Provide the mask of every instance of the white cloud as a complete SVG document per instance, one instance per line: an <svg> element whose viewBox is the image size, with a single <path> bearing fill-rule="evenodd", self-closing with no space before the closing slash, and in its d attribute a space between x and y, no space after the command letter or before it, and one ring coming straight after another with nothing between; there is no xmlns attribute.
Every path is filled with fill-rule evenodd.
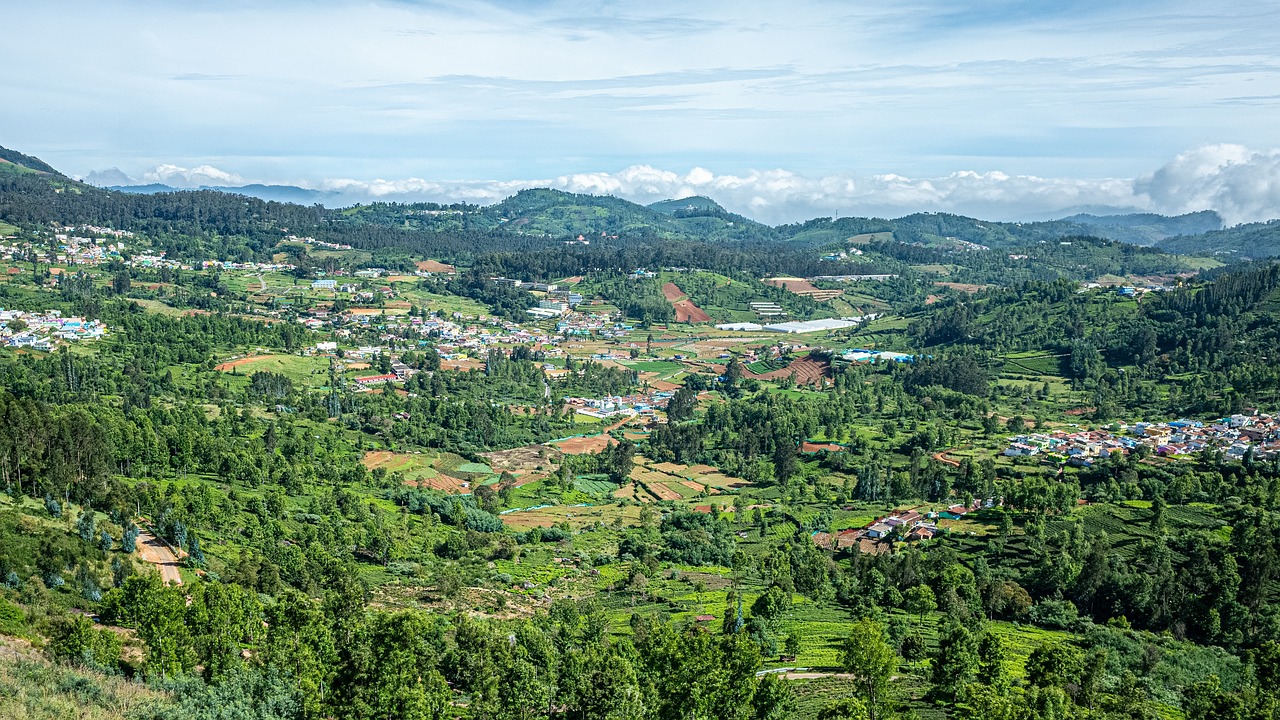
<svg viewBox="0 0 1280 720"><path fill-rule="evenodd" d="M1255 151L1240 145L1220 144L1206 146L1181 154L1151 175L1137 181L1135 191L1149 199L1152 207L1162 212L1174 214L1210 209L1218 211L1229 224L1273 219L1280 216L1280 149Z"/></svg>
<svg viewBox="0 0 1280 720"><path fill-rule="evenodd" d="M1086 205L1128 206L1134 202L1132 180L1080 180L1013 176L1002 173L957 172L944 177L915 179L896 175L861 177L838 175L809 177L780 168L739 174L717 174L700 166L683 173L637 164L616 172L581 173L523 181L430 181L414 178L397 181L328 180L317 187L338 192L343 201L355 202L369 199L463 201L485 204L498 201L523 188L548 187L575 193L617 196L640 203L698 195L708 196L735 212L769 223L800 221L818 216L855 215L898 216L920 211L948 211L994 219L1019 219Z"/></svg>
<svg viewBox="0 0 1280 720"><path fill-rule="evenodd" d="M208 165L202 165L192 168L186 168L171 164L162 164L143 173L142 180L146 183L157 183L179 188L194 188L204 186L238 186L246 184L245 179L239 175Z"/></svg>
<svg viewBox="0 0 1280 720"><path fill-rule="evenodd" d="M821 216L870 216L895 217L916 212L949 212L994 220L1025 220L1059 216L1083 209L1110 208L1176 214L1209 209L1218 211L1229 224L1280 218L1280 149L1259 151L1236 145L1210 145L1183 153L1149 175L1139 178L1103 178L1085 179L963 170L936 177L909 177L898 174L809 176L784 169L759 170L738 174L720 174L698 165L682 173L648 165L633 165L616 172L587 172L524 180L430 180L418 178L362 180L340 177L315 181L254 181L207 164L189 168L171 164L159 165L141 174L142 182L156 182L182 188L216 185L236 186L252 182L290 184L327 193L327 205L377 201L400 202L429 201L493 204L525 188L548 187L574 193L615 196L641 203L699 195L709 196L730 210L769 224L800 221ZM125 174L113 168L88 174L87 179L98 184L117 184Z"/></svg>

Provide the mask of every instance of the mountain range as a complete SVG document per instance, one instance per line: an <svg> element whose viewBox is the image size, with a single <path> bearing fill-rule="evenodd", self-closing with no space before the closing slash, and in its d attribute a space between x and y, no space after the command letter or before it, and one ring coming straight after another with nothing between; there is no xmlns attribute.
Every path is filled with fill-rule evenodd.
<svg viewBox="0 0 1280 720"><path fill-rule="evenodd" d="M862 236L928 245L969 244L999 249L1075 236L1091 236L1188 255L1210 255L1240 259L1280 257L1280 222L1253 223L1226 228L1219 214L1210 210L1170 217L1151 213L1103 214L1103 208L1051 220L1031 222L996 222L945 213L917 213L894 219L872 218L821 218L772 227L729 211L710 198L699 196L665 200L645 206L612 196L577 194L542 188L522 191L492 206L425 203L378 203L350 206L336 211L349 220L444 231L464 227L503 228L522 234L548 237L653 236L735 241L752 240L802 241L817 244L840 242ZM200 189L242 195L273 202L332 206L341 202L341 193L284 185L251 184L240 186L207 186ZM42 173L63 182L76 182L37 158L0 147L0 173ZM163 184L108 186L107 191L148 194L188 191Z"/></svg>

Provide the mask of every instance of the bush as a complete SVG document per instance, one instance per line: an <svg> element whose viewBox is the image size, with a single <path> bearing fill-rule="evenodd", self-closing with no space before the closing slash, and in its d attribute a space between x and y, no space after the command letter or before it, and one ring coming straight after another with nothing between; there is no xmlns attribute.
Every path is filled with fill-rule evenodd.
<svg viewBox="0 0 1280 720"><path fill-rule="evenodd" d="M1074 626L1079 617L1077 608L1072 602L1065 600L1045 600L1031 608L1029 615L1033 622L1044 627L1054 629L1068 629Z"/></svg>

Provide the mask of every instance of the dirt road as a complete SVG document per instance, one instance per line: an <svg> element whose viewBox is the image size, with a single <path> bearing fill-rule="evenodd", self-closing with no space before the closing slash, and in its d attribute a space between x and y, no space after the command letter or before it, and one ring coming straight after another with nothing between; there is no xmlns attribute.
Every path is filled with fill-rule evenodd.
<svg viewBox="0 0 1280 720"><path fill-rule="evenodd" d="M148 533L142 532L138 538L137 547L140 558L145 561L156 565L160 572L163 581L167 584L182 585L182 580L178 568L178 560L168 546L159 539Z"/></svg>

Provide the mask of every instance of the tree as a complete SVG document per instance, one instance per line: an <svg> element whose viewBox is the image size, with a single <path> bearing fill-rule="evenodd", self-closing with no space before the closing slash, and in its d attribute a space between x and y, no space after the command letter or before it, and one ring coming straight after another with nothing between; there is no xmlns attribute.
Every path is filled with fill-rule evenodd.
<svg viewBox="0 0 1280 720"><path fill-rule="evenodd" d="M897 668L897 655L887 640L884 625L868 618L864 618L855 623L841 650L841 661L845 671L852 676L856 697L865 703L869 720L876 720L889 706L890 679Z"/></svg>
<svg viewBox="0 0 1280 720"><path fill-rule="evenodd" d="M634 465L635 445L629 440L623 440L605 451L606 457L607 471L612 481L618 484L624 483L629 477Z"/></svg>
<svg viewBox="0 0 1280 720"><path fill-rule="evenodd" d="M1005 642L1001 636L988 630L981 635L978 641L977 652L978 659L977 680L984 685L999 689L1007 687L1009 681L1005 668L1005 662L1007 654Z"/></svg>
<svg viewBox="0 0 1280 720"><path fill-rule="evenodd" d="M923 623L923 616L937 609L937 603L935 594L931 586L920 584L908 589L904 596L906 607L909 612L918 616L919 622Z"/></svg>
<svg viewBox="0 0 1280 720"><path fill-rule="evenodd" d="M958 700L965 686L973 679L979 668L979 659L975 649L972 636L966 627L959 621L951 620L946 623L939 637L939 647L932 660L931 673L932 692L937 697L942 698L953 704Z"/></svg>
<svg viewBox="0 0 1280 720"><path fill-rule="evenodd" d="M666 411L669 421L678 422L692 418L697 405L697 391L686 386L677 390L669 400Z"/></svg>
<svg viewBox="0 0 1280 720"><path fill-rule="evenodd" d="M1049 641L1039 645L1029 656L1026 667L1028 681L1033 685L1039 687L1062 687L1075 675L1077 663L1077 652L1061 642Z"/></svg>
<svg viewBox="0 0 1280 720"><path fill-rule="evenodd" d="M784 650L787 656L794 657L798 655L801 649L802 639L798 631L793 631L786 636L784 643Z"/></svg>

